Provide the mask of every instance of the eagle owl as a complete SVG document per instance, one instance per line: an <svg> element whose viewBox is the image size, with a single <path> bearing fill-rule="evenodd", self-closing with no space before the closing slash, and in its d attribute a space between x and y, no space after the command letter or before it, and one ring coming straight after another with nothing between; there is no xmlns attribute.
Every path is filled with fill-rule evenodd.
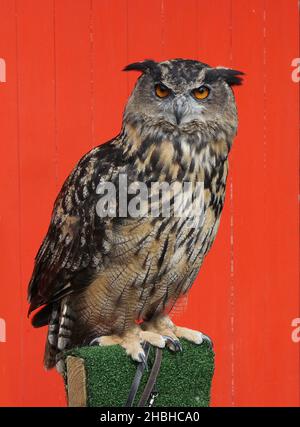
<svg viewBox="0 0 300 427"><path fill-rule="evenodd" d="M28 291L29 313L39 308L31 320L34 327L48 326L44 363L46 368L54 367L62 351L78 346L120 344L135 361L143 362L145 358L142 342L148 342L161 348L167 346L174 351L180 349L179 338L184 338L200 345L205 337L201 332L177 326L170 320L169 313L179 297L187 294L216 236L224 201L229 152L237 130L237 117L236 106L231 86L241 84L242 72L222 67L212 67L199 61L178 59L161 62L148 60L128 65L124 71L136 70L142 72L125 107L121 131L117 137L91 150L78 163L65 182L55 202L49 229L36 256L34 269ZM99 186L109 183L117 190L122 191L121 176L127 178L127 185L137 182L142 183L148 188L153 182L171 184L202 183L203 202L196 208L203 219L189 227L187 216L169 215L150 215L149 210L142 215L120 215L121 199L116 190L115 215L100 215L97 208L101 196ZM174 196L169 203L174 207Z"/></svg>

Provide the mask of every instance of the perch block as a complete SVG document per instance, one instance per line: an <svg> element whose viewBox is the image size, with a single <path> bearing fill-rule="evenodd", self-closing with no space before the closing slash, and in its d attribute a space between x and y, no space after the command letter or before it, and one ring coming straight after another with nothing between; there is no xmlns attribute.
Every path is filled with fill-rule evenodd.
<svg viewBox="0 0 300 427"><path fill-rule="evenodd" d="M97 347L93 346L74 349L65 354L66 376L66 387L69 406L111 407L124 406L136 371L137 363L131 360L120 346ZM161 367L156 384L158 394L154 402L154 407L204 407L209 406L211 385L214 369L214 353L209 343L205 342L198 346L181 339L183 352L174 353L164 348L163 353ZM134 403L136 405L146 384L154 358L155 352L152 347L148 358L149 372L145 371Z"/></svg>

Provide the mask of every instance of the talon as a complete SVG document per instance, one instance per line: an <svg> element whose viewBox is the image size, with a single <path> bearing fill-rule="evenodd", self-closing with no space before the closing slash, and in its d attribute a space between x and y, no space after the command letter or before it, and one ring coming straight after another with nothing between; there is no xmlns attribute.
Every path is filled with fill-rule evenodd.
<svg viewBox="0 0 300 427"><path fill-rule="evenodd" d="M202 334L203 341L209 342L207 343L210 344L210 345L213 349L213 343L210 337L204 334Z"/></svg>
<svg viewBox="0 0 300 427"><path fill-rule="evenodd" d="M89 344L89 346L99 346L101 345L100 338L98 337L96 338L94 338Z"/></svg>
<svg viewBox="0 0 300 427"><path fill-rule="evenodd" d="M163 338L165 341L165 342L171 350L176 352L178 351L182 351L182 347L180 341L172 338L173 337L167 336L163 336Z"/></svg>
<svg viewBox="0 0 300 427"><path fill-rule="evenodd" d="M166 343L168 344L171 343L175 348L176 343L176 339L175 341L172 337L168 336L162 336Z"/></svg>
<svg viewBox="0 0 300 427"><path fill-rule="evenodd" d="M182 350L182 346L179 340L178 339L175 343L175 351L177 351L182 352L183 348Z"/></svg>

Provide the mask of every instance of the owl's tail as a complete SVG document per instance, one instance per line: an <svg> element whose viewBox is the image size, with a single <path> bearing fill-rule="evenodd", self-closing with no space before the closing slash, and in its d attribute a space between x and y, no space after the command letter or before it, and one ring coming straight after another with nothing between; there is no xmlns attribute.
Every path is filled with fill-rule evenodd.
<svg viewBox="0 0 300 427"><path fill-rule="evenodd" d="M54 304L49 304L43 307L37 312L34 315L31 321L32 325L36 328L39 328L48 325L48 331L45 348L44 359L44 365L46 369L50 369L55 366L55 362L57 351L57 346L59 326L59 307L58 302Z"/></svg>
<svg viewBox="0 0 300 427"><path fill-rule="evenodd" d="M44 365L46 369L50 369L54 367L56 363L56 356L58 352L58 345L59 323L59 309L58 305L55 305L52 310L48 325L48 332L45 346L44 361Z"/></svg>
<svg viewBox="0 0 300 427"><path fill-rule="evenodd" d="M54 305L52 311L48 326L48 333L46 341L44 357L44 365L46 369L51 369L57 364L58 360L58 355L63 351L70 348L71 340L71 333L74 320L70 313L66 298L64 300Z"/></svg>

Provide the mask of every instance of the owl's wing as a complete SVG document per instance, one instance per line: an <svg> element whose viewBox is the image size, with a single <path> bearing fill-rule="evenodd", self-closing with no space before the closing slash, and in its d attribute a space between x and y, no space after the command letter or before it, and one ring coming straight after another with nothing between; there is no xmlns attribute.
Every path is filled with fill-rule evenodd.
<svg viewBox="0 0 300 427"><path fill-rule="evenodd" d="M116 174L123 165L124 159L119 144L114 144L114 140L92 150L81 159L65 182L55 202L50 225L46 236L36 256L34 269L28 289L28 299L30 304L29 313L42 305L49 304L62 298L89 285L97 271L101 266L103 249L103 242L108 219L100 218L96 212L96 204L99 197L96 192L99 182L110 181L111 177Z"/></svg>

